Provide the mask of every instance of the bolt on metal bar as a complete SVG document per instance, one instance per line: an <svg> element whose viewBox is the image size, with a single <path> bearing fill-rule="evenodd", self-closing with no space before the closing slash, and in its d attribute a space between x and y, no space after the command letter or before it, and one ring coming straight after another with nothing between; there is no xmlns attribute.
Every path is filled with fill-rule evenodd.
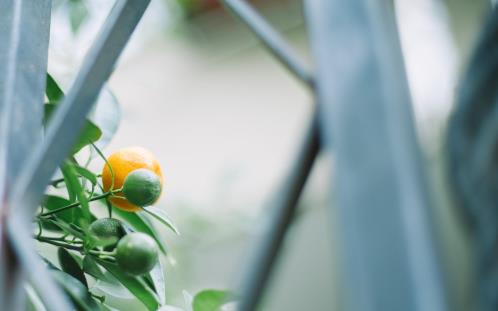
<svg viewBox="0 0 498 311"><path fill-rule="evenodd" d="M431 203L419 145L416 136L407 81L391 2L360 0L310 0L305 2L310 30L311 43L317 70L317 95L322 112L320 116L323 126L321 135L326 146L330 147L333 141L336 163L333 174L335 181L336 207L340 225L338 235L341 239L341 253L344 270L342 283L345 290L343 309L396 311L401 310L449 310L438 254L434 244L433 225L431 221Z"/></svg>
<svg viewBox="0 0 498 311"><path fill-rule="evenodd" d="M239 310L244 311L255 310L264 291L267 282L270 277L272 268L276 260L287 230L291 223L294 215L299 198L320 149L316 119L318 118L318 114L314 113L312 121L306 131L288 174L284 179L280 188L277 192L270 205L270 215L266 218L259 235L255 249L251 254L244 276L241 291L242 296Z"/></svg>
<svg viewBox="0 0 498 311"><path fill-rule="evenodd" d="M56 111L46 132L45 140L36 145L33 153L20 173L19 179L14 186L12 199L8 204L14 207L8 220L8 231L12 247L35 288L39 293L45 304L54 310L69 310L63 296L59 295L56 287L34 249L34 243L30 235L31 229L30 221L44 193L46 186L60 163L64 160L78 136L84 124L87 115L99 94L102 87L109 77L117 60L148 5L150 0L118 0L111 11L93 45L89 51L73 85Z"/></svg>
<svg viewBox="0 0 498 311"><path fill-rule="evenodd" d="M49 35L51 0L28 1L18 0L0 0L0 41L4 44L0 44L0 212L2 216L0 220L0 300L3 309L8 310L24 309L25 298L23 291L23 281L25 275L19 266L9 247L5 219L8 212L6 203L10 194L10 186L15 182L19 170L23 165L31 151L33 145L40 140L43 108L41 104L44 97Z"/></svg>
<svg viewBox="0 0 498 311"><path fill-rule="evenodd" d="M301 81L312 88L314 83L312 74L304 63L294 50L270 24L252 8L252 6L243 0L220 0L224 6L228 8L235 15L256 35L273 55L292 73Z"/></svg>

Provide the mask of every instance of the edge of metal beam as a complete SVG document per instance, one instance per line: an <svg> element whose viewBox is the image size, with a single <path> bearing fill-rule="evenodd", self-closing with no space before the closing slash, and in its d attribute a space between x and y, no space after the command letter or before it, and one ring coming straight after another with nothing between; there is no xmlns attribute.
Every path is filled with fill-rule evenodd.
<svg viewBox="0 0 498 311"><path fill-rule="evenodd" d="M427 182L415 131L406 76L391 2L359 0L310 0L305 2L312 46L317 68L317 94L321 111L322 137L326 147L330 147L333 140L336 164L333 175L336 195L335 207L338 211L340 227L337 232L341 241L341 260L344 268L343 283L345 289L344 310L449 310L430 214L432 213Z"/></svg>
<svg viewBox="0 0 498 311"><path fill-rule="evenodd" d="M75 81L54 115L46 133L45 139L35 146L34 151L21 172L17 182L14 186L12 199L8 204L13 207L8 219L7 226L12 247L33 285L40 294L45 304L54 310L69 310L67 300L61 293L59 289L51 279L49 274L35 250L33 241L30 234L31 230L31 220L48 183L59 164L64 160L78 136L84 124L87 115L98 96L102 87L109 77L118 58L146 9L151 0L117 0L115 4L88 53Z"/></svg>

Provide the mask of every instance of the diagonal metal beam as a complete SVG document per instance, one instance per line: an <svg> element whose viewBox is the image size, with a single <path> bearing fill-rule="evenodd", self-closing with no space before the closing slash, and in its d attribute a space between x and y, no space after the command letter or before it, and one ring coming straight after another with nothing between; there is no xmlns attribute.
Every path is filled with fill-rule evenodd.
<svg viewBox="0 0 498 311"><path fill-rule="evenodd" d="M227 8L245 24L277 59L293 74L302 82L312 88L314 83L312 73L306 65L294 50L276 30L260 15L255 11L253 7L244 0L220 0L225 7Z"/></svg>
<svg viewBox="0 0 498 311"><path fill-rule="evenodd" d="M30 235L32 217L35 212L50 179L56 169L69 153L83 126L87 115L99 94L102 87L109 77L118 58L148 5L150 0L118 0L111 11L93 45L89 51L73 85L54 115L46 132L45 140L36 145L33 152L14 187L12 199L8 204L13 207L8 222L8 229L12 247L34 286L44 300L45 304L54 310L69 310L67 303L51 279L43 264L34 250L34 244Z"/></svg>
<svg viewBox="0 0 498 311"><path fill-rule="evenodd" d="M270 278L273 266L277 259L286 233L294 216L299 198L313 165L315 159L320 150L318 124L318 115L314 111L313 116L301 142L294 160L288 174L283 180L281 185L271 203L271 213L261 229L257 238L242 279L241 291L242 299L239 310L244 311L250 311L256 309L263 293ZM283 66L287 68L291 73L312 90L314 89L314 80L310 70L293 49L271 25L261 16L244 0L220 0L226 7L246 25Z"/></svg>
<svg viewBox="0 0 498 311"><path fill-rule="evenodd" d="M337 234L340 238L342 260L344 269L343 286L345 290L344 310L381 310L386 311L409 310L429 310L440 311L449 309L431 221L431 203L420 149L416 137L407 81L391 2L362 0L310 0L305 2L312 46L317 70L317 94L321 111L320 116L323 126L321 136L325 145L330 148L333 140L336 165L333 174L336 196L334 204L338 210L340 227Z"/></svg>
<svg viewBox="0 0 498 311"><path fill-rule="evenodd" d="M240 311L248 311L256 309L263 293L270 278L273 266L277 259L287 230L291 223L294 216L298 201L320 149L319 139L317 133L318 122L315 122L318 116L315 112L309 126L306 130L288 173L285 177L273 200L270 206L270 213L264 223L264 225L259 232L254 249L251 253L242 281Z"/></svg>

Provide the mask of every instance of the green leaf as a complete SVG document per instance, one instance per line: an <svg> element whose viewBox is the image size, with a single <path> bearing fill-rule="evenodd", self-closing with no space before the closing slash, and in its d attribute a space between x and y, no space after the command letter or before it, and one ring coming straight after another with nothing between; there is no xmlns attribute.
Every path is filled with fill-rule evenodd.
<svg viewBox="0 0 498 311"><path fill-rule="evenodd" d="M101 129L103 133L101 138L96 143L97 146L102 149L111 141L119 126L122 114L120 105L117 99L107 86L102 89L102 90L92 111L89 115L89 119Z"/></svg>
<svg viewBox="0 0 498 311"><path fill-rule="evenodd" d="M165 305L166 303L166 293L165 280L163 267L160 259L154 267L149 273L151 279L155 289L155 291L158 296L159 301L160 305Z"/></svg>
<svg viewBox="0 0 498 311"><path fill-rule="evenodd" d="M74 165L70 162L66 161L61 169L64 177L66 181L67 188L72 190L75 194L77 198L81 205L81 209L83 218L79 219L75 219L80 222L78 222L84 229L88 227L92 220L91 213L89 207L89 203L88 199L85 194L84 190L80 182Z"/></svg>
<svg viewBox="0 0 498 311"><path fill-rule="evenodd" d="M63 92L53 77L48 73L47 72L46 86L46 90L45 92L50 102L58 103L64 96Z"/></svg>
<svg viewBox="0 0 498 311"><path fill-rule="evenodd" d="M27 296L28 304L27 309L37 311L45 311L47 310L38 294L30 284L25 283L24 286Z"/></svg>
<svg viewBox="0 0 498 311"><path fill-rule="evenodd" d="M87 120L84 125L79 137L72 149L72 154L75 154L79 151L84 147L99 140L102 135L102 131L92 122ZM44 119L43 123L47 126L56 110L58 105L54 103L48 103L44 105Z"/></svg>
<svg viewBox="0 0 498 311"><path fill-rule="evenodd" d="M77 229L78 227L73 224L69 223L67 223L59 219L47 219L46 221L58 227L65 232L83 240L85 239L85 236L83 232Z"/></svg>
<svg viewBox="0 0 498 311"><path fill-rule="evenodd" d="M83 23L87 18L89 13L88 8L87 8L85 3L81 0L71 0L68 2L69 8L69 17L70 21L71 29L73 33L77 33L79 29Z"/></svg>
<svg viewBox="0 0 498 311"><path fill-rule="evenodd" d="M83 260L83 268L84 272L90 275L96 279L104 281L108 281L107 278L100 267L93 258L92 256L86 255Z"/></svg>
<svg viewBox="0 0 498 311"><path fill-rule="evenodd" d="M79 309L87 311L101 310L99 304L93 299L85 286L75 278L68 274L59 270L52 270L51 272L54 278L54 279L69 296L73 302Z"/></svg>
<svg viewBox="0 0 498 311"><path fill-rule="evenodd" d="M62 270L81 282L84 286L88 288L88 285L83 271L75 259L65 248L59 247L58 250L58 259Z"/></svg>
<svg viewBox="0 0 498 311"><path fill-rule="evenodd" d="M97 176L92 172L85 168L78 165L74 165L74 168L77 173L78 174L86 179L91 182L91 184L95 186L97 183Z"/></svg>
<svg viewBox="0 0 498 311"><path fill-rule="evenodd" d="M143 281L138 278L127 275L123 273L119 267L115 264L96 258L94 259L107 270L138 299L146 306L148 310L155 311L159 305L158 298Z"/></svg>
<svg viewBox="0 0 498 311"><path fill-rule="evenodd" d="M162 241L159 235L147 219L137 213L126 212L121 210L115 207L113 210L115 214L119 216L123 221L130 226L136 231L141 232L147 234L156 240L161 251L166 255L166 247Z"/></svg>
<svg viewBox="0 0 498 311"><path fill-rule="evenodd" d="M233 299L234 295L229 291L217 290L210 289L208 290L204 290L195 295L193 302L193 311L218 311L221 306Z"/></svg>
<svg viewBox="0 0 498 311"><path fill-rule="evenodd" d="M163 210L162 209L151 206L146 206L148 207L143 207L143 210L158 220L172 230L175 234L180 235L179 231L167 213Z"/></svg>
<svg viewBox="0 0 498 311"><path fill-rule="evenodd" d="M64 166L61 166L61 170L64 180L70 203L76 202L77 197L76 193L77 183L79 186L79 182L78 178L74 179L68 169L66 165L62 165ZM76 209L72 209L72 211L70 212L72 212Z"/></svg>

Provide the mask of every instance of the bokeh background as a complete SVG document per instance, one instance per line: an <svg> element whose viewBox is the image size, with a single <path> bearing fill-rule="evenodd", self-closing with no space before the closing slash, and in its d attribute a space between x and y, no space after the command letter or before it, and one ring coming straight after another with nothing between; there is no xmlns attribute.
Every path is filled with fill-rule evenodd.
<svg viewBox="0 0 498 311"><path fill-rule="evenodd" d="M168 304L184 308L184 293L194 294L205 288L236 289L248 254L267 215L272 194L284 177L310 114L313 103L312 94L274 60L248 30L214 1L202 0L152 0L150 7L132 38L108 84L121 106L121 122L114 138L105 149L106 154L125 146L140 145L154 151L162 165L166 182L163 196L157 205L169 212L183 233L177 237L164 230L164 237L172 254L165 260ZM420 139L424 150L428 169L432 175L439 237L453 300L461 310L469 310L471 279L469 240L454 213L444 183L442 139L460 75L490 4L482 0L394 0ZM340 267L334 235L333 187L331 176L333 168L333 151L325 151L318 160L300 203L299 212L286 239L283 252L262 305L262 310L340 310ZM49 71L67 90L88 48L113 4L113 0L54 0L49 60ZM256 0L251 2L284 36L312 67L301 0ZM126 310L139 310L141 306L125 293L117 293L115 299L117 305ZM93 165L98 170L103 164L97 161Z"/></svg>

